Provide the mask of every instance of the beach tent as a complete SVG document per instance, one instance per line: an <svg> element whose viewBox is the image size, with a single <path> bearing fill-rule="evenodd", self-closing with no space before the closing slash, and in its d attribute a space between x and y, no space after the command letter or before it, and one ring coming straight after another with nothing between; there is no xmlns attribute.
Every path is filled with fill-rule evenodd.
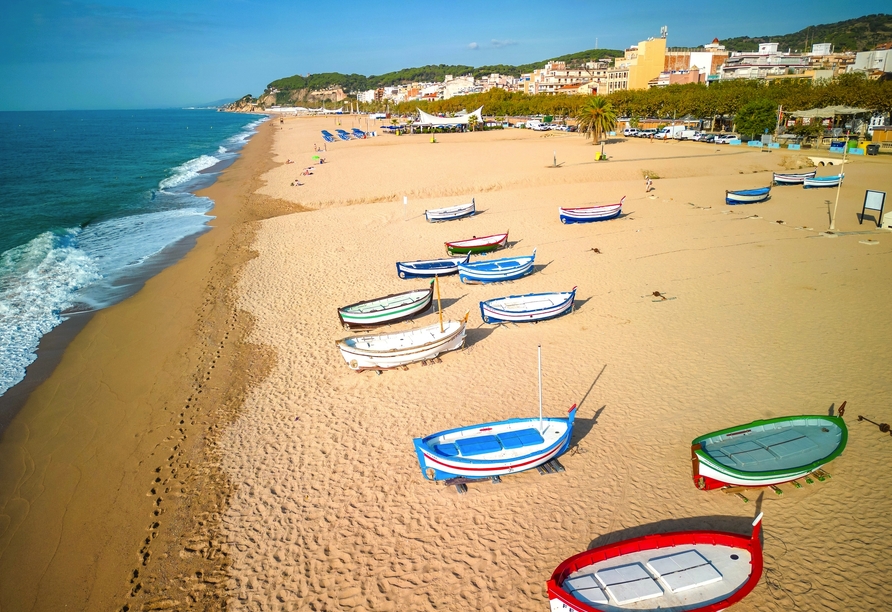
<svg viewBox="0 0 892 612"><path fill-rule="evenodd" d="M800 111L788 113L792 116L798 118L831 118L837 116L862 114L872 112L867 109L839 105Z"/></svg>
<svg viewBox="0 0 892 612"><path fill-rule="evenodd" d="M483 123L482 111L483 105L476 110L470 113L463 113L453 117L438 117L430 114L418 109L419 115L419 119L412 124L417 127L447 127L468 126L470 116L475 116L479 125Z"/></svg>

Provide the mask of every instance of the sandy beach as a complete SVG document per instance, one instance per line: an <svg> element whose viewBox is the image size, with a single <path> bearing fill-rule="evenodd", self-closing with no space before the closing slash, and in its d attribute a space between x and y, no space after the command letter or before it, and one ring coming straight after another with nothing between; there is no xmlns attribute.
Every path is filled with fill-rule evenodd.
<svg viewBox="0 0 892 612"><path fill-rule="evenodd" d="M139 294L94 316L68 347L55 371L31 396L0 441L0 521L0 610L114 609L349 610L548 610L545 582L561 560L592 545L667 529L717 528L745 533L754 515L763 510L766 570L758 586L735 610L882 610L892 607L888 546L891 437L856 416L890 422L892 332L887 325L892 234L858 218L866 188L892 192L892 159L859 157L847 165L834 236L825 235L836 190L778 186L765 204L726 207L724 191L769 185L772 171L807 166L803 154L681 142L618 141L606 144L607 162L593 162L597 149L579 135L511 130L462 134L389 136L323 145L319 129L363 127L356 118L269 121L205 195L216 201L214 226L184 259L149 281ZM377 374L351 372L334 343L346 333L337 320L337 306L427 285L398 279L393 262L445 256L443 241L510 231L508 255L537 254L535 273L509 284L465 286L454 275L441 282L445 318L470 315L466 346L433 364ZM833 478L798 489L754 491L748 503L730 494L697 491L691 480L690 441L698 435L755 419L794 414L825 414L847 400L847 451L826 468ZM561 417L574 402L580 407L563 474L524 473L470 486L465 496L421 477L411 439L443 429L537 413L536 346L542 346L544 413ZM478 301L504 295L569 289L578 286L576 312L538 325L485 325L480 318ZM556 208L615 202L626 195L623 217L603 223L562 226ZM423 211L473 199L480 214L460 222L426 224ZM393 329L433 324L435 312ZM654 177L654 191L645 194L644 173Z"/></svg>

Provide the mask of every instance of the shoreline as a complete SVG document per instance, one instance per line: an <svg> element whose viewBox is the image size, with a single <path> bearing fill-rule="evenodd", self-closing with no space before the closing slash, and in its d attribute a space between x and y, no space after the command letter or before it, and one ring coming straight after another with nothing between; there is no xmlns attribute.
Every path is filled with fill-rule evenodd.
<svg viewBox="0 0 892 612"><path fill-rule="evenodd" d="M237 159L212 185L195 194L214 199L213 231L202 233L186 256L146 281L141 290L122 302L96 312L68 344L52 373L31 393L0 438L0 461L6 468L0 479L0 575L0 607L18 610L45 609L131 610L169 595L179 608L212 606L224 588L225 551L213 535L228 486L214 468L214 436L236 412L247 389L268 369L273 356L245 342L252 318L237 310L232 290L242 265L255 255L250 250L256 219L302 210L293 204L251 197L265 171L277 165L269 154L274 126L266 122L248 142Z"/></svg>

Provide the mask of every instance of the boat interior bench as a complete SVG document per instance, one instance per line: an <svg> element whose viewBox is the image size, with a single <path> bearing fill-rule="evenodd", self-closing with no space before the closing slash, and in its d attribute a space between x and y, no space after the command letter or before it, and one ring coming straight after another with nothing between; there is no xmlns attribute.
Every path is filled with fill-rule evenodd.
<svg viewBox="0 0 892 612"><path fill-rule="evenodd" d="M830 453L839 442L839 435L825 435L818 440L792 428L771 433L767 432L756 438L729 444L727 442L708 449L709 454L721 463L730 467L737 467L743 469L757 469L762 466L806 464Z"/></svg>
<svg viewBox="0 0 892 612"><path fill-rule="evenodd" d="M530 428L521 430L505 432L495 435L485 435L459 439L452 443L436 444L434 450L444 456L449 457L460 455L464 457L468 457L496 452L505 449L509 450L538 445L544 443L544 439L538 430L534 428Z"/></svg>

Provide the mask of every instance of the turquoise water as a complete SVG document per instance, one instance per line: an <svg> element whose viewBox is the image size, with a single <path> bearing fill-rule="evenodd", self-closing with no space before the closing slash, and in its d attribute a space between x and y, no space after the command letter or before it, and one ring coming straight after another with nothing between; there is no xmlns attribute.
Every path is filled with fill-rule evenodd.
<svg viewBox="0 0 892 612"><path fill-rule="evenodd" d="M121 300L140 287L150 269L156 269L165 247L206 230L212 202L190 193L211 183L220 168L235 156L264 117L223 113L207 109L119 111L0 112L0 337L0 395L23 378L41 337L64 319L66 312L99 309Z"/></svg>

